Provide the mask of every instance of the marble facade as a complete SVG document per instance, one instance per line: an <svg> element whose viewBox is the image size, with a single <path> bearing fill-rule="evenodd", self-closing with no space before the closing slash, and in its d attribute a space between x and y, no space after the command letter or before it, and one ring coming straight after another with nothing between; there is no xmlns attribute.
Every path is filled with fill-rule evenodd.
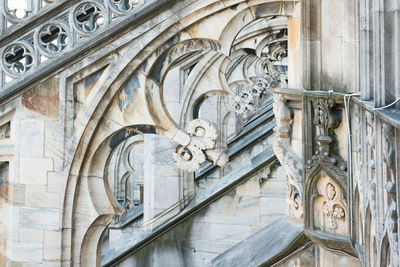
<svg viewBox="0 0 400 267"><path fill-rule="evenodd" d="M179 0L68 0L27 0L25 8L14 7L6 0L0 10L0 262L0 266L319 266L399 266L399 245L400 111L398 1L356 0Z"/></svg>

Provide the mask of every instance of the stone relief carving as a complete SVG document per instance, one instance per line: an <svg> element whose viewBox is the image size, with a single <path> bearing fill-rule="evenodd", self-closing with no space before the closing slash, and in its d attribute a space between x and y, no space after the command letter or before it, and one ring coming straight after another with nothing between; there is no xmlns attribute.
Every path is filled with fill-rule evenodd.
<svg viewBox="0 0 400 267"><path fill-rule="evenodd" d="M333 141L333 130L339 126L338 121L332 112L332 108L336 106L336 102L332 99L316 98L311 100L314 108L314 115L313 122L316 127L316 133L315 140L317 145L313 156L307 160L306 171L310 175L319 164L331 170L341 179L345 182L347 180L346 165L347 163L340 157L332 152L331 145Z"/></svg>
<svg viewBox="0 0 400 267"><path fill-rule="evenodd" d="M254 113L258 111L257 106L258 101L256 100L260 97L264 94L265 94L265 88L261 88L257 86L244 83L245 84L240 84L236 85L237 90L238 88L239 93L233 96L234 102L233 106L233 110L236 115L240 115L245 113L247 111Z"/></svg>
<svg viewBox="0 0 400 267"><path fill-rule="evenodd" d="M274 129L276 137L273 147L277 157L287 172L288 177L289 201L289 212L292 216L301 217L303 213L302 205L303 199L302 175L303 171L301 160L297 154L293 150L290 143L290 130L292 122L291 112L287 104L287 99L282 94L274 93L274 99L273 108L276 120L276 126Z"/></svg>
<svg viewBox="0 0 400 267"><path fill-rule="evenodd" d="M332 109L336 104L333 99L328 99L318 98L312 100L314 108L314 117L313 121L316 126L317 134L316 139L319 145L320 151L325 154L330 152L330 145L332 141L332 130L338 126L338 122L332 113Z"/></svg>
<svg viewBox="0 0 400 267"><path fill-rule="evenodd" d="M325 194L326 196L326 200L324 203L323 208L323 212L326 217L328 217L328 224L329 228L333 230L337 228L338 224L337 223L337 219L344 219L345 215L344 208L339 204L335 204L335 199L337 195L336 189L334 185L330 183L328 183Z"/></svg>
<svg viewBox="0 0 400 267"><path fill-rule="evenodd" d="M315 199L314 204L314 224L316 228L327 231L339 234L347 234L348 230L347 223L347 209L343 202L341 198L342 193L340 187L323 171L316 185L317 187L318 195ZM321 213L319 215L315 213Z"/></svg>
<svg viewBox="0 0 400 267"><path fill-rule="evenodd" d="M177 167L189 172L195 171L199 169L201 164L208 160L214 164L220 166L225 166L228 161L228 156L220 149L216 147L217 133L216 126L207 120L195 119L188 124L187 129L188 136L174 139L181 145L178 145L173 155Z"/></svg>
<svg viewBox="0 0 400 267"><path fill-rule="evenodd" d="M386 168L386 179L385 189L389 199L388 205L384 220L384 227L388 233L389 240L390 246L394 253L391 254L396 267L399 262L398 254L399 250L398 245L398 215L397 210L395 174L396 175L395 153L394 144L395 143L394 136L394 127L386 123L383 123L383 134L384 136L383 149L382 153L384 165Z"/></svg>
<svg viewBox="0 0 400 267"><path fill-rule="evenodd" d="M239 115L243 114L247 111L254 113L258 111L258 100L269 93L271 88L287 87L287 74L286 70L276 68L274 64L283 60L284 57L287 56L287 41L283 42L279 42L275 45L276 47L268 53L262 55L257 62L255 69L257 76L249 78L249 82L238 85L239 84L234 84L231 86L237 86L231 90L237 93L233 95L234 101L232 108L235 114Z"/></svg>
<svg viewBox="0 0 400 267"><path fill-rule="evenodd" d="M384 140L383 151L383 159L385 164L388 169L388 173L387 177L389 181L394 181L395 179L395 171L396 173L395 160L394 139L394 128L390 125L386 123L383 123Z"/></svg>

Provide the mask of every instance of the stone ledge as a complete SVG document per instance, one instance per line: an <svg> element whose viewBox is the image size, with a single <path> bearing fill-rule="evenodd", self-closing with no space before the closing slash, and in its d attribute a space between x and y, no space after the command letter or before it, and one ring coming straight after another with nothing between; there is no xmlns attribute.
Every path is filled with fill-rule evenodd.
<svg viewBox="0 0 400 267"><path fill-rule="evenodd" d="M125 215L121 215L119 216L124 216L120 222L113 224L112 224L108 227L111 229L118 229L123 228L133 222L143 217L143 206L141 203L139 206L132 209L127 210Z"/></svg>
<svg viewBox="0 0 400 267"><path fill-rule="evenodd" d="M211 261L210 266L257 266L264 265L269 266L284 257L292 253L309 242L303 233L303 224L294 222L285 217L281 217L262 229L218 256Z"/></svg>
<svg viewBox="0 0 400 267"><path fill-rule="evenodd" d="M120 247L109 251L102 258L102 266L111 266L117 263L129 255L140 249L185 220L197 213L205 207L221 197L225 193L263 167L274 162L276 159L272 147L268 147L267 149L253 158L245 165L236 171L226 175L206 189L200 191L184 210L179 214L151 232L140 232L133 239L124 242Z"/></svg>

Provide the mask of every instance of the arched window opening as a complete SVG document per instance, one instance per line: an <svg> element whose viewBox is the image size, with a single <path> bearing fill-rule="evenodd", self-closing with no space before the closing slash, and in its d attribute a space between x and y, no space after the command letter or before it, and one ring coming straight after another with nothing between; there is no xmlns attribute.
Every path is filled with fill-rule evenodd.
<svg viewBox="0 0 400 267"><path fill-rule="evenodd" d="M143 202L143 174L144 156L143 137L139 136L134 136L123 141L115 150L111 157L108 170L108 179L114 195L120 205L125 208L126 212L122 215L114 217L113 223L118 223L125 217L126 217L130 210L137 208L142 208Z"/></svg>

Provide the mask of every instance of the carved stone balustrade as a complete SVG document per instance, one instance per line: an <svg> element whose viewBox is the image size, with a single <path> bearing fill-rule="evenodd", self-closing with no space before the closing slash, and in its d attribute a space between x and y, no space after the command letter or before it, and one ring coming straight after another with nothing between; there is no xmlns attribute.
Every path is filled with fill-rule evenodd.
<svg viewBox="0 0 400 267"><path fill-rule="evenodd" d="M1 58L0 77L0 99L4 100L7 96L14 95L18 89L43 77L50 71L72 63L74 58L86 52L97 44L102 43L111 33L123 30L126 25L134 20L138 20L154 8L158 8L170 1L118 0L89 0L85 1L71 0L28 0L25 7L20 5L16 8L12 8L18 1L5 0L0 7L0 54Z"/></svg>

